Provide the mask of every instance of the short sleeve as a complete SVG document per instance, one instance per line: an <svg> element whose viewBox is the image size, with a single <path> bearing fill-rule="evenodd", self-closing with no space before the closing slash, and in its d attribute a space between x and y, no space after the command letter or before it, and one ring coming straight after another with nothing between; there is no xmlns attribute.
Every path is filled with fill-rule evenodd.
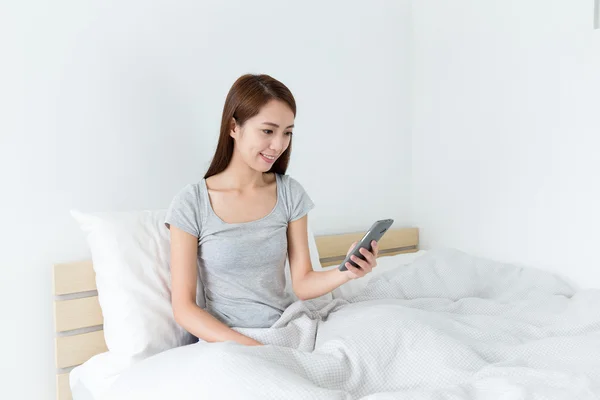
<svg viewBox="0 0 600 400"><path fill-rule="evenodd" d="M173 199L166 213L165 224L167 228L174 226L199 238L201 230L201 212L199 192L197 185L189 184L180 191Z"/></svg>
<svg viewBox="0 0 600 400"><path fill-rule="evenodd" d="M299 182L288 176L288 208L289 212L288 217L288 222L296 220L307 214L310 210L314 208L314 204L310 197Z"/></svg>

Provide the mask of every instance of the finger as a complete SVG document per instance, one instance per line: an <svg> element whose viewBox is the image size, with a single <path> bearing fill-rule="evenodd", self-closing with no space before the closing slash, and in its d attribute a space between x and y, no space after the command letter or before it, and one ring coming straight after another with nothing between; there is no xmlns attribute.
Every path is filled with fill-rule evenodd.
<svg viewBox="0 0 600 400"><path fill-rule="evenodd" d="M354 248L357 245L358 241L356 241L352 243L346 255L350 254L350 253Z"/></svg>
<svg viewBox="0 0 600 400"><path fill-rule="evenodd" d="M360 277L364 276L365 273L361 269L354 266L349 262L348 261L345 265L348 270L349 271L353 273L356 277Z"/></svg>
<svg viewBox="0 0 600 400"><path fill-rule="evenodd" d="M345 264L347 272L351 274L349 275L352 275L352 279L356 278L360 278L360 268L357 268L353 265L348 262Z"/></svg>
<svg viewBox="0 0 600 400"><path fill-rule="evenodd" d="M362 269L369 267L369 262L366 260L359 257L355 255L351 255L350 259Z"/></svg>
<svg viewBox="0 0 600 400"><path fill-rule="evenodd" d="M371 268L371 267L368 261L362 259L356 256L352 255L351 258L351 260L359 266L362 270L366 272L370 272Z"/></svg>
<svg viewBox="0 0 600 400"><path fill-rule="evenodd" d="M360 248L359 251L366 259L368 263L372 266L373 266L376 264L375 255L371 252L364 248Z"/></svg>
<svg viewBox="0 0 600 400"><path fill-rule="evenodd" d="M371 244L374 256L377 258L379 250L379 246L377 242L378 241L373 240Z"/></svg>

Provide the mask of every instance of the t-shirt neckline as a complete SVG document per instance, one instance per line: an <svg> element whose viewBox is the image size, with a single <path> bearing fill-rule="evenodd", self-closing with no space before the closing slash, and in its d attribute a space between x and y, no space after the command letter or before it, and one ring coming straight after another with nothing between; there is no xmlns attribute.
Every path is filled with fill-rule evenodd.
<svg viewBox="0 0 600 400"><path fill-rule="evenodd" d="M217 215L212 206L208 189L206 182L206 178L202 178L202 184L207 203L207 207L211 215L217 219L221 223L225 225L232 226L236 226L247 225L260 222L266 219L275 213L279 205L281 196L280 193L280 187L281 183L279 174L274 173L276 178L275 182L276 184L276 202L273 208L269 213L262 217L258 219L250 221L233 223L226 222L222 218Z"/></svg>

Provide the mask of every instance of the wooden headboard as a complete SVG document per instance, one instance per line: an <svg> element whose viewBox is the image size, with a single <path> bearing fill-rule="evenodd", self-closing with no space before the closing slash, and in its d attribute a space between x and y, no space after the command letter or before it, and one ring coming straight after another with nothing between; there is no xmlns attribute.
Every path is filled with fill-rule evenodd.
<svg viewBox="0 0 600 400"><path fill-rule="evenodd" d="M70 263L56 264L53 271L54 303L54 319L56 335L55 339L56 389L57 400L71 400L71 393L69 385L69 373L72 368L85 362L94 355L107 351L102 328L103 320L96 289L95 276L91 260ZM316 240L322 266L326 267L339 264L344 258L351 243L361 239L363 232L348 234L317 236ZM418 251L418 228L390 229L379 243L379 257Z"/></svg>

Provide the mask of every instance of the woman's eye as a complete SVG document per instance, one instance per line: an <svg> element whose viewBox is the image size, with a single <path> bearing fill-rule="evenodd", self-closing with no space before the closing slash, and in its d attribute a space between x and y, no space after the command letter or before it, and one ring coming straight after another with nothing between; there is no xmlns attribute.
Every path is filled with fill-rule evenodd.
<svg viewBox="0 0 600 400"><path fill-rule="evenodd" d="M271 134L274 132L271 130L266 129L262 131L266 134Z"/></svg>
<svg viewBox="0 0 600 400"><path fill-rule="evenodd" d="M293 135L293 132L286 132L286 135L290 136Z"/></svg>

